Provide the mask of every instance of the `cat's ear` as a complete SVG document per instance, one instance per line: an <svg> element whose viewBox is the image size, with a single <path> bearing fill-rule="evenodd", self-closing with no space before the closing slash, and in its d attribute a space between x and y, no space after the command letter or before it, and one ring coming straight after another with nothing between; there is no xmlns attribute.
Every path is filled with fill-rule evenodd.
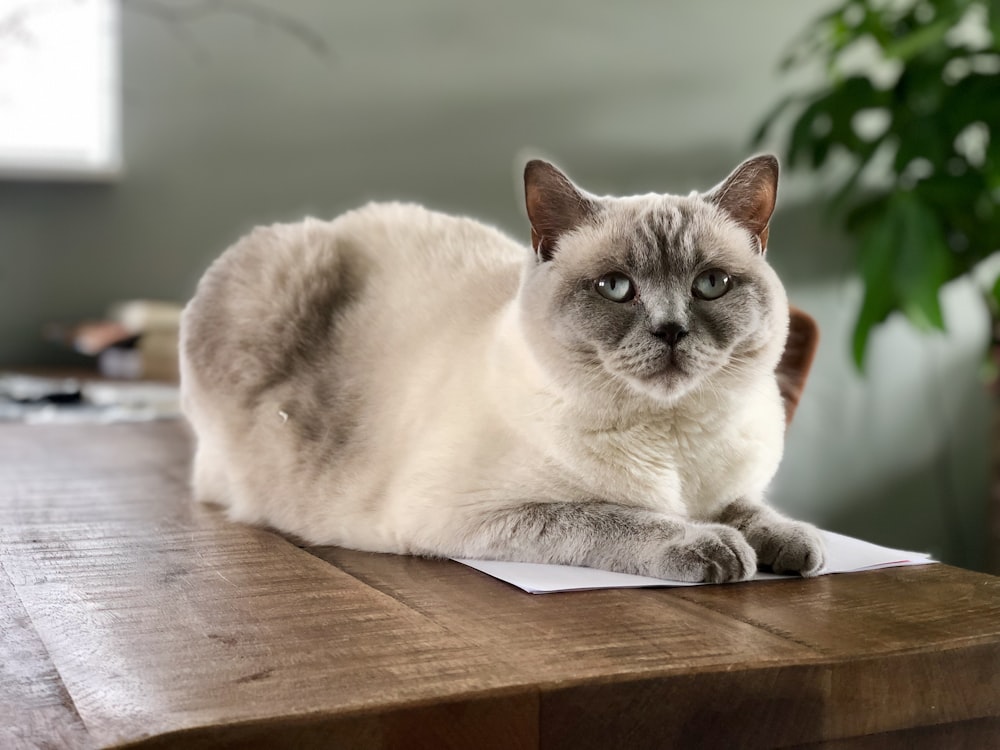
<svg viewBox="0 0 1000 750"><path fill-rule="evenodd" d="M766 250L770 219L775 207L779 169L777 159L771 155L763 155L749 158L741 164L721 183L704 196L706 200L719 206L757 239L760 253Z"/></svg>
<svg viewBox="0 0 1000 750"><path fill-rule="evenodd" d="M565 175L550 163L540 160L530 160L524 169L525 196L527 212L531 228L532 245L541 260L550 260L553 256L556 244L561 235L573 229L594 213L595 207L593 201L582 193Z"/></svg>

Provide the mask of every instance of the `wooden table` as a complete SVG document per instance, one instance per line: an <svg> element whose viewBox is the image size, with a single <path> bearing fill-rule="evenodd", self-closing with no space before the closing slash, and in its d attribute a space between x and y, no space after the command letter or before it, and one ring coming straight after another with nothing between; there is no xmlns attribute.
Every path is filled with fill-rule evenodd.
<svg viewBox="0 0 1000 750"><path fill-rule="evenodd" d="M190 443L182 424L167 422L132 426L0 426L0 747L182 747L569 748L756 747L761 746L982 748L1000 746L1000 579L939 565L801 580L680 589L618 590L531 596L457 563L326 549L305 550L268 531L228 523L217 511L190 504L186 482Z"/></svg>

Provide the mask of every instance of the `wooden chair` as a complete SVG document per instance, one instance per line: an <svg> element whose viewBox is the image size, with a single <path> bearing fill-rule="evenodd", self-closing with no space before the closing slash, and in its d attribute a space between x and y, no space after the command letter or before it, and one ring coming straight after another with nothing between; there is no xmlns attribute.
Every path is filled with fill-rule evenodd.
<svg viewBox="0 0 1000 750"><path fill-rule="evenodd" d="M790 424L800 400L818 347L819 331L817 323L811 316L792 305L790 309L790 323L786 347L777 368L778 384L785 404L786 424Z"/></svg>

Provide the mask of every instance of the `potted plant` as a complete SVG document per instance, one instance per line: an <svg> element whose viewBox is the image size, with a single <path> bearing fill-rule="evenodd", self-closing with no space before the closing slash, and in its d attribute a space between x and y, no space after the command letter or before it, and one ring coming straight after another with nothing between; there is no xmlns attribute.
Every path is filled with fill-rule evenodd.
<svg viewBox="0 0 1000 750"><path fill-rule="evenodd" d="M862 368L870 332L893 313L901 313L921 330L944 329L938 291L946 282L971 273L1000 248L1000 0L845 0L812 23L792 45L781 66L786 70L818 62L826 72L822 83L812 90L787 96L770 111L754 137L758 143L781 123L790 119L785 157L789 168L806 166L829 173L835 184L829 207L856 243L858 270L865 287L853 334L853 360ZM983 302L992 322L993 339L983 345L991 355L995 398L1000 400L1000 277L983 287ZM1000 570L1000 458L995 461L990 542L993 571Z"/></svg>

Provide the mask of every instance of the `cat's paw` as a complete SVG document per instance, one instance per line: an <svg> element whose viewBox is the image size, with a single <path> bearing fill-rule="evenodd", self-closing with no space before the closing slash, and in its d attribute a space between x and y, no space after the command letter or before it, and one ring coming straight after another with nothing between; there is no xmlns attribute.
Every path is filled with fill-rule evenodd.
<svg viewBox="0 0 1000 750"><path fill-rule="evenodd" d="M826 564L826 553L824 541L815 527L809 524L795 521L784 521L756 529L751 539L760 563L770 568L774 573L785 574L798 574L804 577L812 577L820 573Z"/></svg>
<svg viewBox="0 0 1000 750"><path fill-rule="evenodd" d="M682 539L670 543L661 556L654 576L667 579L694 582L724 583L747 580L753 576L757 569L757 558L754 550L740 532L728 526L716 524L689 525Z"/></svg>

